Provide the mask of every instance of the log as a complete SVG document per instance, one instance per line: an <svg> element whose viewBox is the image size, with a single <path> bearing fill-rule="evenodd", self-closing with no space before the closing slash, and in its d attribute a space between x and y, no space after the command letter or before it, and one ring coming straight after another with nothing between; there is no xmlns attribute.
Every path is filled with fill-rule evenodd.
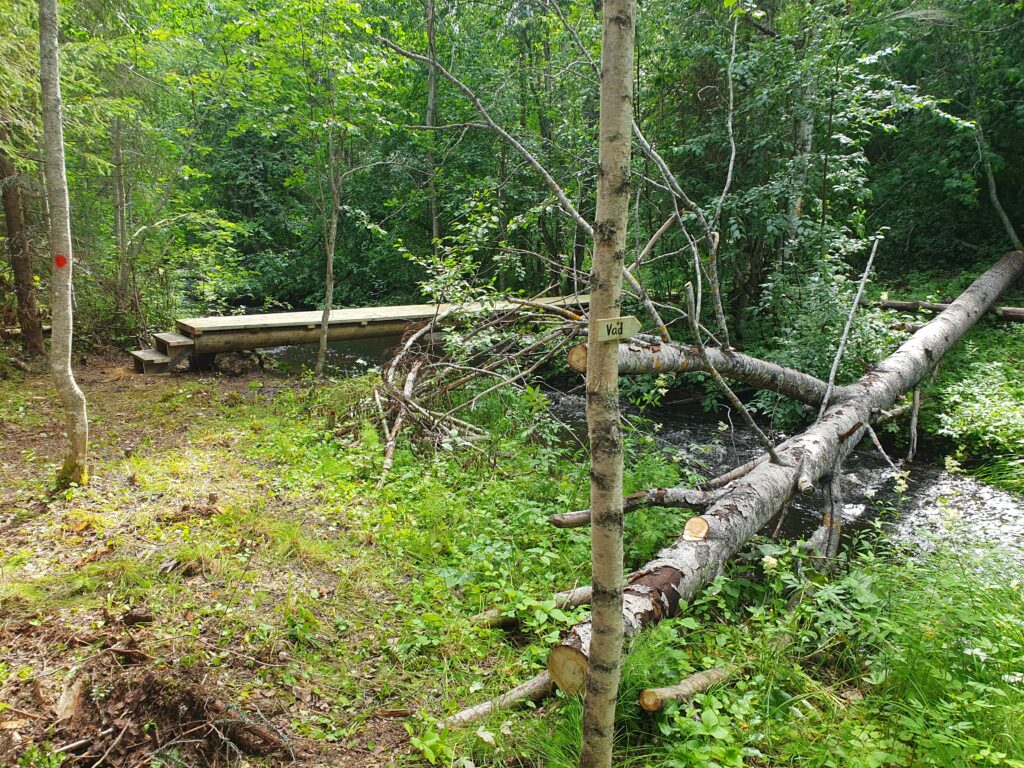
<svg viewBox="0 0 1024 768"><path fill-rule="evenodd" d="M528 701L537 702L547 697L554 690L554 684L549 672L543 672L503 695L461 711L443 721L445 727L457 728L481 719L496 711L507 709L516 703Z"/></svg>
<svg viewBox="0 0 1024 768"><path fill-rule="evenodd" d="M654 712L661 710L668 701L689 701L695 696L706 691L713 686L727 681L741 670L747 668L752 661L749 660L742 665L724 664L714 668L697 671L673 685L642 690L638 698L638 703L645 711ZM791 634L787 632L777 636L772 642L770 648L776 654L782 652L792 640ZM792 612L803 599L807 592L799 592L789 603L787 607Z"/></svg>
<svg viewBox="0 0 1024 768"><path fill-rule="evenodd" d="M639 697L639 704L645 711L652 712L660 711L668 701L688 701L696 695L704 692L714 685L724 682L733 676L739 669L734 665L728 664L696 672L674 685L663 687L643 690Z"/></svg>
<svg viewBox="0 0 1024 768"><path fill-rule="evenodd" d="M825 382L811 375L734 351L726 352L719 348L710 347L705 349L710 363L722 376L757 388L770 390L815 407L821 403L827 386ZM619 345L619 375L656 374L678 372L709 373L697 347L677 343L651 342L636 339ZM583 374L587 367L587 344L579 344L569 349L568 364L574 370Z"/></svg>
<svg viewBox="0 0 1024 768"><path fill-rule="evenodd" d="M709 493L704 491L678 487L671 488L655 488L629 495L623 498L623 512L629 512L641 508L654 506L677 508L704 509L712 504L720 494ZM569 528L582 527L590 524L591 516L589 509L550 515L548 521L557 528Z"/></svg>
<svg viewBox="0 0 1024 768"><path fill-rule="evenodd" d="M862 301L863 304L885 309L890 309L907 312L929 312L938 313L946 310L950 305L946 303L940 303L917 301L885 300L876 302ZM1001 306L992 308L988 310L999 319L1014 322L1024 322L1024 308L1019 307Z"/></svg>
<svg viewBox="0 0 1024 768"><path fill-rule="evenodd" d="M193 337L195 342L194 354L199 355L248 350L298 344L314 344L319 342L320 329L317 324L312 327L301 327L258 329L249 329L207 332ZM357 325L344 325L328 326L328 341L344 341L392 335L398 336L408 330L410 322L402 320L370 323L365 326Z"/></svg>
<svg viewBox="0 0 1024 768"><path fill-rule="evenodd" d="M627 634L635 634L645 626L678 614L684 604L719 573L722 563L771 520L796 491L799 478L813 484L831 473L858 443L874 414L891 408L898 399L920 382L950 348L990 309L1003 292L1024 274L1024 253L1016 251L1009 253L982 275L944 311L854 384L839 389L821 419L802 433L781 444L778 450L785 463L762 462L738 480L701 516L709 523L705 538L694 541L682 537L658 553L657 557L630 577L624 593L624 617ZM587 668L591 629L589 621L572 628L549 654L548 668L557 685L569 695L581 691Z"/></svg>

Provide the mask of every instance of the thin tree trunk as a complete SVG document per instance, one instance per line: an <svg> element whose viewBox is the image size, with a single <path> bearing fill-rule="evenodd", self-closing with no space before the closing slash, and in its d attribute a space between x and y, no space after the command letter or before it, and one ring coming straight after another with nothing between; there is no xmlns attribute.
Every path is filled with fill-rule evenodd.
<svg viewBox="0 0 1024 768"><path fill-rule="evenodd" d="M76 483L80 485L87 482L88 421L85 397L75 381L71 366L73 329L72 290L72 269L73 263L69 203L63 140L58 29L57 0L40 0L40 68L47 196L50 222L49 241L53 265L51 280L51 308L52 320L50 366L54 384L65 406L67 431L70 443L68 455L57 478L58 485Z"/></svg>
<svg viewBox="0 0 1024 768"><path fill-rule="evenodd" d="M324 237L325 259L325 291L324 306L321 321L318 352L314 372L317 377L322 376L326 355L330 317L333 305L334 283L334 257L340 208L341 180L340 166L343 154L340 143L335 138L333 124L328 130L328 181L330 188L330 210L324 212L325 233ZM323 189L321 180L321 198L323 198Z"/></svg>
<svg viewBox="0 0 1024 768"><path fill-rule="evenodd" d="M21 191L15 165L5 152L0 149L0 187L2 191L9 256L14 280L22 347L25 353L33 356L45 354L42 329L42 318L37 303L30 258L30 250ZM6 129L0 124L0 139L7 139Z"/></svg>
<svg viewBox="0 0 1024 768"><path fill-rule="evenodd" d="M435 177L436 173L433 146L435 138L433 131L428 131L429 146L427 160L430 175L429 182L429 209L432 242L437 242L441 236L439 208L436 187ZM428 56L431 62L436 62L436 44L435 23L436 13L435 0L425 0L425 20L428 48ZM435 67L431 65L428 69L428 88L425 124L429 129L436 125L436 103L437 75Z"/></svg>
<svg viewBox="0 0 1024 768"><path fill-rule="evenodd" d="M623 640L623 506L622 495L623 449L618 402L618 341L592 343L587 376L587 416L591 453L590 505L592 516L593 634L585 686L581 763L584 768L607 768L611 765L616 701L620 677ZM628 219L631 143L632 73L636 0L607 0L603 10L602 63L599 130L599 179L594 234L595 247L591 280L590 339L596 339L600 320L619 316Z"/></svg>
<svg viewBox="0 0 1024 768"><path fill-rule="evenodd" d="M112 173L114 200L114 223L117 260L117 282L115 292L115 299L117 307L123 318L129 306L128 296L131 271L128 257L127 204L123 172L123 158L121 142L121 118L115 117L112 122L111 140L112 144Z"/></svg>
<svg viewBox="0 0 1024 768"><path fill-rule="evenodd" d="M1014 248L1019 251L1024 251L1024 246L1002 204L999 198L994 175L988 153L981 124L977 122L976 139L980 157L982 161L985 173L990 202L997 214Z"/></svg>

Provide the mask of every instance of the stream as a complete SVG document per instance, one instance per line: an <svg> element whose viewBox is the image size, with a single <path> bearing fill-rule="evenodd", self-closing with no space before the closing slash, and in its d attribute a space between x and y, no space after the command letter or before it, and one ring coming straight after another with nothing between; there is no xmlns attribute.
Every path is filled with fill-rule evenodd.
<svg viewBox="0 0 1024 768"><path fill-rule="evenodd" d="M966 474L949 472L941 457L929 457L925 450L913 463L900 466L910 474L901 499L894 489L898 477L870 441L864 440L844 466L843 530L845 539L881 520L894 539L926 546L935 538L986 541L1017 551L1024 557L1024 498L1001 491ZM658 444L683 466L695 469L706 477L716 476L763 453L761 446L736 416L730 420L728 409L707 414L698 403L682 403L648 411L645 417L662 426L655 434ZM400 342L399 336L329 343L326 364L333 375L359 375L384 363ZM792 500L781 531L785 538L806 538L817 528L822 514L816 497L798 497ZM585 435L584 396L575 390L568 392L547 388L552 414L578 435ZM292 374L314 365L316 345L277 347L263 352L281 371ZM773 520L768 526L770 535L777 522ZM899 464L897 454L891 456Z"/></svg>

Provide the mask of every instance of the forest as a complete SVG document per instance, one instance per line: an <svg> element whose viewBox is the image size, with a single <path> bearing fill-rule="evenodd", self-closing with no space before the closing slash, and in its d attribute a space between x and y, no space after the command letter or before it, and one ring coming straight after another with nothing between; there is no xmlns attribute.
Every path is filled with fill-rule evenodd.
<svg viewBox="0 0 1024 768"><path fill-rule="evenodd" d="M0 764L21 768L239 766L512 768L746 766L1024 766L1024 3L1019 0L497 0L0 0Z"/></svg>

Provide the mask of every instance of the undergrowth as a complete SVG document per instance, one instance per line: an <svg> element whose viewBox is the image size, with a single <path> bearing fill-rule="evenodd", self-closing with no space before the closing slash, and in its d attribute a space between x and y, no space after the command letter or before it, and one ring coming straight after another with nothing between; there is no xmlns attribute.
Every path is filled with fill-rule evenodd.
<svg viewBox="0 0 1024 768"><path fill-rule="evenodd" d="M616 765L658 768L778 765L825 766L1024 766L1024 566L996 551L937 548L926 554L877 551L877 543L863 542L832 580L814 573L795 550L762 543L703 594L680 618L667 621L633 639L625 662L617 720ZM577 765L582 705L577 699L562 701L553 715L510 729L507 714L496 717L460 746L466 751L461 765L531 765L566 768ZM742 671L733 679L683 704L671 703L658 715L645 714L635 703L642 688L671 684L696 671L726 663L736 664Z"/></svg>
<svg viewBox="0 0 1024 768"><path fill-rule="evenodd" d="M471 416L490 436L472 448L455 437L429 444L400 444L388 482L376 490L384 449L372 419L359 423L357 436L338 437L373 382L366 377L331 386L274 386L268 381L224 393L216 381L154 382L150 405L155 426L184 409L204 416L181 426L182 440L108 452L93 484L47 499L41 486L50 475L40 455L11 491L15 515L0 553L0 601L7 627L30 621L96 630L133 606L144 605L158 620L146 634L146 650L162 668L215 670L225 698L285 714L282 727L316 742L370 750L379 712L404 711L388 742L411 764L559 767L576 764L581 703L558 696L544 710L501 713L463 733L442 729L440 719L503 692L542 670L549 647L586 611L558 609L551 593L589 581L589 530L552 530L547 515L586 506L589 479L583 448L551 417L541 391L487 397ZM683 614L632 640L623 680L617 766L766 765L1024 765L1024 601L1021 568L997 554L937 549L926 555L879 551L870 541L860 546L834 580L821 579L793 549L762 543L740 559ZM726 661L745 667L733 681L653 718L635 705L638 691ZM627 445L626 492L697 480L637 429ZM645 562L678 531L678 511L651 508L626 516L626 568ZM2 416L20 429L48 423L41 388L9 390ZM12 662L0 681L15 690L36 673L14 634L2 638ZM473 615L495 607L520 619L516 632L482 628ZM106 441L119 446L116 424L131 394L109 395ZM96 656L96 646L65 645L64 669Z"/></svg>

